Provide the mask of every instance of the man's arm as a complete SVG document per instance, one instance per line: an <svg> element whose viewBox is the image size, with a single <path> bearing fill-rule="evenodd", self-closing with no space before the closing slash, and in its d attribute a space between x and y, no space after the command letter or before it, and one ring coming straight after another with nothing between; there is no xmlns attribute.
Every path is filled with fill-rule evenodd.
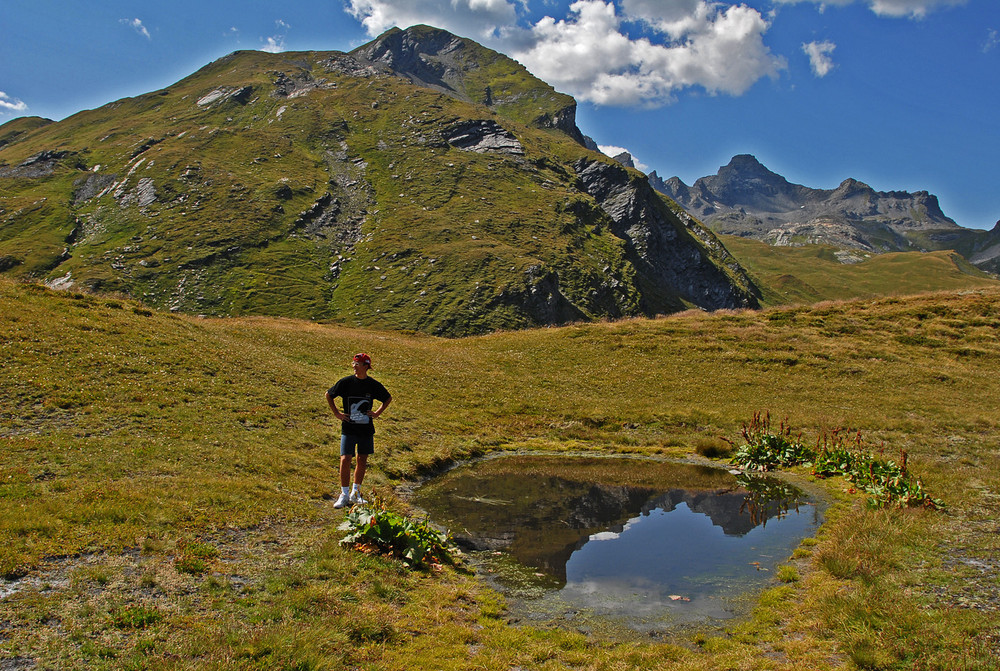
<svg viewBox="0 0 1000 671"><path fill-rule="evenodd" d="M347 421L348 419L346 415L338 409L335 403L335 397L331 395L328 390L326 393L326 399L333 413L336 418L342 421Z"/></svg>
<svg viewBox="0 0 1000 671"><path fill-rule="evenodd" d="M388 407L392 400L391 394L385 401L381 403L379 408L369 413L372 418L376 418L380 416Z"/></svg>

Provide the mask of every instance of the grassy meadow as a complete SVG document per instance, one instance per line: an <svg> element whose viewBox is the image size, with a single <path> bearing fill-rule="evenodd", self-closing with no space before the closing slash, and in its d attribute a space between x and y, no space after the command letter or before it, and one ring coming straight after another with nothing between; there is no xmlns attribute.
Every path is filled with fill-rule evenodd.
<svg viewBox="0 0 1000 671"><path fill-rule="evenodd" d="M986 288L738 312L688 312L661 319L579 325L451 339L272 318L198 318L155 311L118 297L54 291L0 278L0 660L14 668L91 669L781 669L994 669L1000 650L1000 528L1000 289ZM612 640L512 623L501 598L461 567L411 572L400 561L341 548L343 511L332 509L339 429L322 396L360 349L373 354L376 375L396 400L380 422L368 484L404 513L408 507L394 487L436 472L449 463L498 450L633 455L706 461L740 436L740 426L759 410L789 421L808 443L837 429L863 434L866 445L893 458L905 449L911 467L946 510L871 510L843 479L822 481L833 502L820 533L793 552L749 614L723 630L687 631L658 640Z"/></svg>
<svg viewBox="0 0 1000 671"><path fill-rule="evenodd" d="M905 295L942 290L958 290L981 287L999 286L996 277L978 269L951 249L925 253L905 252L866 255L858 251L853 252L855 263L842 263L837 256L837 248L827 245L810 244L797 247L778 247L753 239L722 235L724 244L744 266L762 292L762 304L769 306L795 304L809 304L825 300L837 300L898 294Z"/></svg>

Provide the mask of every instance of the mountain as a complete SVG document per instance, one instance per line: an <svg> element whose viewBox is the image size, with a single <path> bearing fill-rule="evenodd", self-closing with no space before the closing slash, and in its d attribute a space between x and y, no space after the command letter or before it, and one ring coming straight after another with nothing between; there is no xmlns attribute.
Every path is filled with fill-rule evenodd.
<svg viewBox="0 0 1000 671"><path fill-rule="evenodd" d="M450 336L573 321L662 314L694 306L711 309L757 305L756 289L713 233L651 189L645 176L588 149L575 121L576 101L531 76L519 63L475 43L427 26L391 31L352 52L235 52L169 87L56 121L20 118L0 127L0 272L65 287L124 293L157 308L207 315L277 315L427 332Z"/></svg>
<svg viewBox="0 0 1000 671"><path fill-rule="evenodd" d="M902 191L880 192L855 179L846 179L836 189L822 190L791 183L765 167L752 155L737 155L715 175L699 178L689 187L676 177L664 180L653 172L649 182L655 189L671 198L717 233L747 237L782 246L821 243L869 254L905 251L955 250L981 269L993 272L1000 272L1000 224L990 232L963 228L943 213L936 197L925 191L911 193ZM844 254L844 260L857 260L858 254Z"/></svg>

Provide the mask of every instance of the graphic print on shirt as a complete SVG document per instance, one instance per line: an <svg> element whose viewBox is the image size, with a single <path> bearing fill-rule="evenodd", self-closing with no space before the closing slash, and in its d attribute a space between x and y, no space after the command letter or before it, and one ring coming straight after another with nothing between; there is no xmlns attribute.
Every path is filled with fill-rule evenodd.
<svg viewBox="0 0 1000 671"><path fill-rule="evenodd" d="M349 415L349 422L357 424L368 424L371 420L367 413L372 409L372 404L371 399L355 397L348 397Z"/></svg>

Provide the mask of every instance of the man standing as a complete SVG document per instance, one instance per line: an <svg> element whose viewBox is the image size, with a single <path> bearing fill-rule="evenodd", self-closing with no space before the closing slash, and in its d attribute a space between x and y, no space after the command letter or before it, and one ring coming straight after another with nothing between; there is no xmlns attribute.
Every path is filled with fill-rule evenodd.
<svg viewBox="0 0 1000 671"><path fill-rule="evenodd" d="M360 489L365 475L368 457L374 450L374 419L380 416L390 404L392 397L383 385L369 375L371 357L364 352L353 356L353 375L342 378L326 392L326 398L333 413L342 423L341 452L339 472L342 491L333 507L341 508L348 504L364 504ZM355 453L357 457L353 486L351 486L350 470ZM343 411L338 408L335 402L335 398L340 398ZM375 400L381 402L377 410L373 406Z"/></svg>

